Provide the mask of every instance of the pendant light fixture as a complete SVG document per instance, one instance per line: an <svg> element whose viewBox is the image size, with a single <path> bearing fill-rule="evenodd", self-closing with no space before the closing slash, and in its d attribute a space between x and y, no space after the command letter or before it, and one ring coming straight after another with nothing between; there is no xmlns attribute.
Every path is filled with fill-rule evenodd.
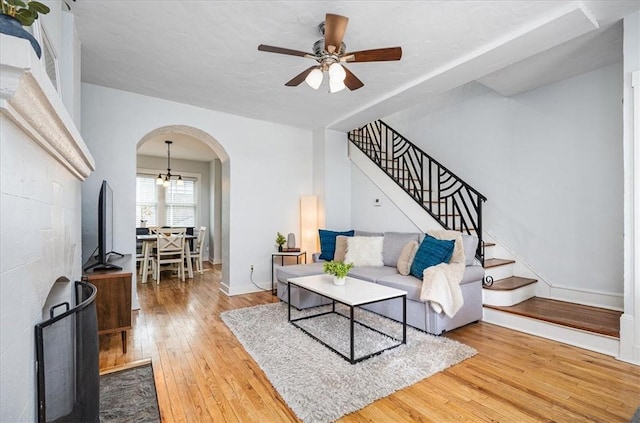
<svg viewBox="0 0 640 423"><path fill-rule="evenodd" d="M180 186L185 185L181 175L172 175L170 171L170 147L173 142L168 140L164 142L167 144L167 173L163 175L161 172L156 179L156 185L162 185L166 188L170 186L170 182L172 177L177 178L177 185Z"/></svg>

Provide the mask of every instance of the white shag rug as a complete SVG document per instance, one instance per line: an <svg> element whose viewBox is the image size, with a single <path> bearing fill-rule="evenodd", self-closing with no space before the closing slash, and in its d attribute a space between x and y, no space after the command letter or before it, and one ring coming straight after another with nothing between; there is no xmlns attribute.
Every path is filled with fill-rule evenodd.
<svg viewBox="0 0 640 423"><path fill-rule="evenodd" d="M287 305L283 302L227 311L220 314L222 319L265 373L271 383L287 404L302 421L309 423L331 422L347 414L358 410L378 399L389 395L475 355L476 351L470 347L448 338L438 337L407 327L407 344L395 348L353 365L288 322L287 317ZM331 315L297 322L325 342L329 340L333 347L346 353L349 339L348 318ZM355 337L356 357L390 345L388 338L356 325ZM360 309L356 309L356 319L401 339L401 324ZM292 310L293 319L305 314L315 314L322 310L329 310L328 305L304 311Z"/></svg>

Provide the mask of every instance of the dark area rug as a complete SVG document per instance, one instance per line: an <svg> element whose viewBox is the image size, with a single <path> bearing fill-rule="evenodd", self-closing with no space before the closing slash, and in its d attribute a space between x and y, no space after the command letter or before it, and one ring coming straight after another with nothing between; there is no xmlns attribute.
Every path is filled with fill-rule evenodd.
<svg viewBox="0 0 640 423"><path fill-rule="evenodd" d="M104 423L137 422L137 423L160 422L160 416L152 367L150 363L141 366L101 375L100 380L100 421Z"/></svg>

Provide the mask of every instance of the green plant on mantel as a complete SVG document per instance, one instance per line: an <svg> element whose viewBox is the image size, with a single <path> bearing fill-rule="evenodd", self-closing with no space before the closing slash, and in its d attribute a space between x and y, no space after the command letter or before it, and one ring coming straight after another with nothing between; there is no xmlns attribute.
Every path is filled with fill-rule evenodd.
<svg viewBox="0 0 640 423"><path fill-rule="evenodd" d="M346 263L338 261L331 261L323 263L323 269L324 273L330 274L335 276L340 279L346 277L349 271L354 267L353 263Z"/></svg>
<svg viewBox="0 0 640 423"><path fill-rule="evenodd" d="M47 6L37 1L7 0L0 0L2 8L1 13L12 17L18 20L22 26L31 26L38 17L39 14L46 14L50 12L50 8Z"/></svg>

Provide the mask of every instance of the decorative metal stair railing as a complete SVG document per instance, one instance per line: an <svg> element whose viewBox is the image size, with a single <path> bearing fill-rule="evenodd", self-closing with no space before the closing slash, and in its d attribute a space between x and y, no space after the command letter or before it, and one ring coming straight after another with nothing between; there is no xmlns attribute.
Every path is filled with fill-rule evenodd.
<svg viewBox="0 0 640 423"><path fill-rule="evenodd" d="M486 197L393 129L380 120L377 120L357 129L350 131L348 135L349 140L373 161L425 210L444 227L477 236L479 241L475 257L484 265L484 251L482 239L482 203L486 201Z"/></svg>

